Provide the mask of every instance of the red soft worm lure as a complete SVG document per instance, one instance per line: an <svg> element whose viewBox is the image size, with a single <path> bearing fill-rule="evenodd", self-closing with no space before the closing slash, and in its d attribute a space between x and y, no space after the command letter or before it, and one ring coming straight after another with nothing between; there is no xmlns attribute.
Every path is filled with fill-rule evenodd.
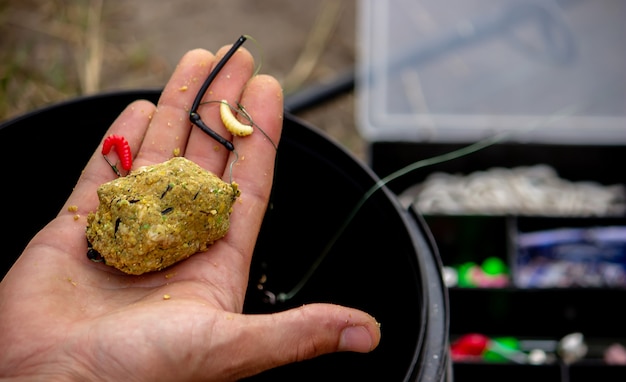
<svg viewBox="0 0 626 382"><path fill-rule="evenodd" d="M130 171L132 164L132 155L129 143L127 141L123 136L115 135L110 135L104 140L102 149L102 153L105 159L117 174L121 177L121 175L116 167L110 163L106 156L111 150L114 147L121 163L122 168L127 171Z"/></svg>

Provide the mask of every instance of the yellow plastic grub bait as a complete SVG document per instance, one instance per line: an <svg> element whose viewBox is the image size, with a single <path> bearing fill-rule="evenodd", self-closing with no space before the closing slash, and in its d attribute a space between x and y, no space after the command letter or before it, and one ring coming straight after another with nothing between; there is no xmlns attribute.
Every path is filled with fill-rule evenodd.
<svg viewBox="0 0 626 382"><path fill-rule="evenodd" d="M252 123L248 125L241 123L235 116L232 111L231 107L226 100L222 100L220 107L220 116L223 123L226 128L230 132L234 135L242 137L252 134L253 130Z"/></svg>

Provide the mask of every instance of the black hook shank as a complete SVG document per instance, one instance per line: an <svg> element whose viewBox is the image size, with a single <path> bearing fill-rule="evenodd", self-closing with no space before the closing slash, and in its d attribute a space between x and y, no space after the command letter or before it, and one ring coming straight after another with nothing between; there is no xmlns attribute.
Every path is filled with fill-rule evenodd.
<svg viewBox="0 0 626 382"><path fill-rule="evenodd" d="M243 35L238 38L238 39L210 73L198 92L191 108L189 117L191 122L221 144L230 151L234 151L234 147L233 143L229 141L207 126L202 120L200 116L197 112L199 106L207 90L218 74L224 66L234 54L243 44L247 38Z"/></svg>

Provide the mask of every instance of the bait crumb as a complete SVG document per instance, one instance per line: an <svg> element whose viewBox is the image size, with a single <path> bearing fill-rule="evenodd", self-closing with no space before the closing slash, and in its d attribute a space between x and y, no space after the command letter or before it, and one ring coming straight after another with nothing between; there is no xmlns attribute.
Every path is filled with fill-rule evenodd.
<svg viewBox="0 0 626 382"><path fill-rule="evenodd" d="M70 212L74 212L78 211L78 206L74 205L70 205L68 208L69 213Z"/></svg>
<svg viewBox="0 0 626 382"><path fill-rule="evenodd" d="M217 176L184 157L175 157L164 163L138 168L128 175L101 185L98 189L99 207L95 212L90 212L87 218L86 236L92 250L100 254L106 264L129 274L138 275L148 272L161 270L204 250L227 234L232 206L240 194L236 183L226 183Z"/></svg>
<svg viewBox="0 0 626 382"><path fill-rule="evenodd" d="M169 273L165 275L165 278L168 279L172 278L176 273L174 272L170 273Z"/></svg>
<svg viewBox="0 0 626 382"><path fill-rule="evenodd" d="M73 217L74 220L76 221L80 219L80 215L79 214L75 214Z"/></svg>
<svg viewBox="0 0 626 382"><path fill-rule="evenodd" d="M179 147L177 149L176 147L173 151L173 156L178 157L180 156L180 153L181 151Z"/></svg>
<svg viewBox="0 0 626 382"><path fill-rule="evenodd" d="M172 297L168 294L164 294L163 296L163 300L168 300Z"/></svg>
<svg viewBox="0 0 626 382"><path fill-rule="evenodd" d="M179 89L179 91L184 92L188 90L188 86L186 85L182 86Z"/></svg>

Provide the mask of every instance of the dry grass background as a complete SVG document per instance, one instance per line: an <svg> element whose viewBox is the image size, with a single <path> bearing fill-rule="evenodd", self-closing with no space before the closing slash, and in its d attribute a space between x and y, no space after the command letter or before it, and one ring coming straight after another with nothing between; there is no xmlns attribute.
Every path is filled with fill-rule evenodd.
<svg viewBox="0 0 626 382"><path fill-rule="evenodd" d="M161 75L165 75L166 67L149 57L149 53L139 45L126 42L109 29L123 18L123 9L119 7L107 7L105 15L102 0L88 1L55 0L46 2L9 0L0 2L2 48L0 52L1 77L0 90L0 117L4 120L45 105L78 96L96 93L103 90L146 85L162 81ZM108 67L110 72L122 73L119 77L104 78L103 67ZM154 78L146 80L145 73L151 73Z"/></svg>
<svg viewBox="0 0 626 382"><path fill-rule="evenodd" d="M200 0L180 0L176 2L157 2L150 0L47 0L0 0L0 121L7 120L43 106L85 95L116 90L161 88L166 82L181 55L187 50L200 47L214 51L223 45L232 43L241 34L249 34L258 42L246 45L261 63L261 71L275 76L280 80L287 94L310 85L330 80L338 73L354 67L356 52L355 34L356 2L325 0L298 2L286 0L208 2ZM322 129L359 157L363 157L364 145L355 127L354 114L354 97L348 94L301 113L299 117Z"/></svg>

